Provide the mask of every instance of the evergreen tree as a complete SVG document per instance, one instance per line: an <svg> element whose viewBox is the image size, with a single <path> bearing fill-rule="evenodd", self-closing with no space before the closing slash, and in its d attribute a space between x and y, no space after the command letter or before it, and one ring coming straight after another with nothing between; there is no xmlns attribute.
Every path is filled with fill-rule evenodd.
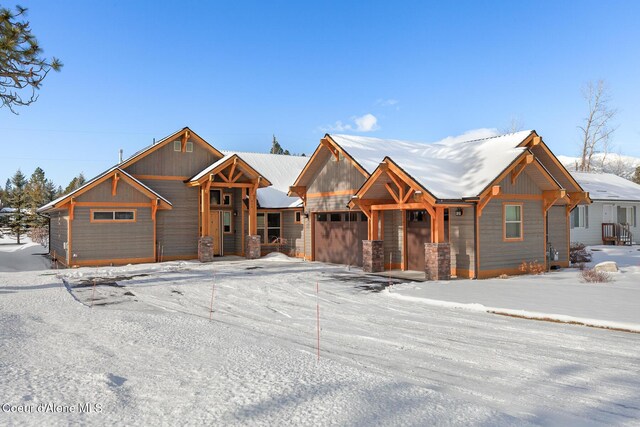
<svg viewBox="0 0 640 427"><path fill-rule="evenodd" d="M273 137L272 146L270 152L272 154L279 154L290 155L290 153L288 150L284 150L279 143L276 138L274 134Z"/></svg>
<svg viewBox="0 0 640 427"><path fill-rule="evenodd" d="M48 187L54 185L46 179L44 171L38 166L31 176L29 181L26 186L26 192L28 209L26 222L31 227L45 227L48 223L47 219L37 214L37 209L52 200Z"/></svg>
<svg viewBox="0 0 640 427"><path fill-rule="evenodd" d="M63 192L63 194L67 194L81 187L86 181L84 176L81 172L78 176L73 178Z"/></svg>
<svg viewBox="0 0 640 427"><path fill-rule="evenodd" d="M7 8L0 7L0 107L8 107L12 112L17 114L14 107L30 105L38 99L37 92L40 88L42 82L51 70L58 71L62 68L62 63L56 58L47 59L41 56L42 50L36 38L32 33L29 22L23 19L27 12L26 8L16 6L15 12Z"/></svg>
<svg viewBox="0 0 640 427"><path fill-rule="evenodd" d="M27 207L27 197L25 187L27 183L25 177L19 169L11 179L11 183L12 187L8 201L9 206L17 210L9 216L9 226L11 230L17 237L17 243L20 244L20 237L26 230L26 221L25 210Z"/></svg>
<svg viewBox="0 0 640 427"><path fill-rule="evenodd" d="M636 166L635 172L632 178L632 181L638 184L640 184L640 166L638 166L637 168Z"/></svg>
<svg viewBox="0 0 640 427"><path fill-rule="evenodd" d="M11 179L8 178L5 184L4 192L8 195L10 192L12 187L11 184Z"/></svg>

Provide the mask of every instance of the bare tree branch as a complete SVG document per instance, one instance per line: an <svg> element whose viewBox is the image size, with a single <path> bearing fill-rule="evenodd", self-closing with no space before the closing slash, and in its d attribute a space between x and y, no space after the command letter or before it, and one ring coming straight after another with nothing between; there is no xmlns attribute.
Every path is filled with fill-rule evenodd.
<svg viewBox="0 0 640 427"><path fill-rule="evenodd" d="M610 140L612 133L617 129L609 124L617 114L617 110L609 107L610 97L608 88L606 84L602 79L596 82L588 82L583 89L583 96L587 102L588 106L588 113L583 125L578 126L581 136L581 150L579 170L584 171L591 171L591 164L594 154L604 151L606 159L606 154L610 149L611 144Z"/></svg>

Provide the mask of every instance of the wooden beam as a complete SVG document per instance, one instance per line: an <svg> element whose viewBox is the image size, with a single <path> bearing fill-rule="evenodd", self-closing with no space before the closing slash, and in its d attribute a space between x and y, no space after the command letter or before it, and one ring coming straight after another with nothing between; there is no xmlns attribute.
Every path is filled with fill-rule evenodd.
<svg viewBox="0 0 640 427"><path fill-rule="evenodd" d="M257 193L258 183L252 185L249 189L249 235L257 235Z"/></svg>
<svg viewBox="0 0 640 427"><path fill-rule="evenodd" d="M404 185L402 181L398 176L388 169L385 171L387 175L394 183L398 189L399 193L398 196L398 200L400 200L404 198Z"/></svg>
<svg viewBox="0 0 640 427"><path fill-rule="evenodd" d="M489 192L483 199L478 202L477 210L478 216L482 216L482 211L490 201L493 197L498 196L501 192L501 188L499 185L495 185L493 186L492 186Z"/></svg>
<svg viewBox="0 0 640 427"><path fill-rule="evenodd" d="M222 171L219 171L217 175L219 175L222 179L223 181L228 183L229 181L229 179L224 175Z"/></svg>
<svg viewBox="0 0 640 427"><path fill-rule="evenodd" d="M212 182L212 187L217 188L250 188L254 186L256 185L253 183L246 183L218 182Z"/></svg>
<svg viewBox="0 0 640 427"><path fill-rule="evenodd" d="M529 154L524 157L512 171L511 174L511 184L515 184L517 177L520 175L527 165L531 164L534 160L534 158L533 154Z"/></svg>
<svg viewBox="0 0 640 427"><path fill-rule="evenodd" d="M158 199L156 199L152 201L151 206L151 212L152 220L155 221L156 217L156 213L158 209Z"/></svg>
<svg viewBox="0 0 640 427"><path fill-rule="evenodd" d="M189 138L190 138L190 134L189 130L185 130L185 131L182 136L181 147L181 152L186 152L186 144Z"/></svg>
<svg viewBox="0 0 640 427"><path fill-rule="evenodd" d="M374 210L373 210L371 214L370 222L371 230L371 234L370 240L378 240L379 238L379 223L378 225L379 218L378 211Z"/></svg>
<svg viewBox="0 0 640 427"><path fill-rule="evenodd" d="M566 190L563 189L559 190L547 190L543 191L543 212L546 213L556 202L558 200L565 197L566 193Z"/></svg>
<svg viewBox="0 0 640 427"><path fill-rule="evenodd" d="M340 154L336 147L335 147L325 138L324 138L320 140L321 144L321 145L328 149L336 159L336 161L339 161L339 154Z"/></svg>
<svg viewBox="0 0 640 427"><path fill-rule="evenodd" d="M117 192L117 188L118 182L120 179L119 173L117 172L115 172L112 179L112 196L116 196Z"/></svg>
<svg viewBox="0 0 640 427"><path fill-rule="evenodd" d="M233 177L236 167L238 158L236 157L235 157L230 169L230 170L228 174L229 181Z"/></svg>
<svg viewBox="0 0 640 427"><path fill-rule="evenodd" d="M402 204L407 203L410 198L415 192L416 191L412 188L409 189L409 190L401 201Z"/></svg>
<svg viewBox="0 0 640 427"><path fill-rule="evenodd" d="M75 198L72 197L70 200L69 213L69 220L72 221L74 220L74 210L76 203Z"/></svg>
<svg viewBox="0 0 640 427"><path fill-rule="evenodd" d="M443 243L445 240L444 214L445 208L441 207L435 207L435 217L433 217L433 222L434 226L432 236L432 243Z"/></svg>
<svg viewBox="0 0 640 427"><path fill-rule="evenodd" d="M230 181L234 183L243 175L242 171L238 171L237 175L234 177L232 177ZM231 175L230 176L231 178Z"/></svg>
<svg viewBox="0 0 640 427"><path fill-rule="evenodd" d="M385 187L396 203L401 203L401 198L395 192L389 183L385 183Z"/></svg>

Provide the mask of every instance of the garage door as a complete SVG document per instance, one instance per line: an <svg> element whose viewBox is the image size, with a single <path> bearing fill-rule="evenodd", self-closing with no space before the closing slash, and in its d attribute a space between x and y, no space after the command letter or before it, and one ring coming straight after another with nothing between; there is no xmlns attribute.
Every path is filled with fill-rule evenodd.
<svg viewBox="0 0 640 427"><path fill-rule="evenodd" d="M314 246L315 252L315 260L325 262L340 264L357 265L362 266L362 240L367 240L367 217L362 213L329 212L327 213L317 213L315 220Z"/></svg>

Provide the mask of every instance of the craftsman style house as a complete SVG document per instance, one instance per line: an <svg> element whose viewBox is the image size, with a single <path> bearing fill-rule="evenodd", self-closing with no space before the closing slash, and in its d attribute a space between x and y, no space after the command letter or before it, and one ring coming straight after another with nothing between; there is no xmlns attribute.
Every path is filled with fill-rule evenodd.
<svg viewBox="0 0 640 427"><path fill-rule="evenodd" d="M304 203L304 216L310 218L305 224L305 255L312 260L360 265L367 271L393 269L426 271L427 278L441 279L452 276L479 278L521 273L519 267L524 262L538 262L547 266L569 266L569 215L577 205L590 203L589 196L561 164L534 130L470 141L448 141L432 144L341 135L326 135L290 189L290 195L299 195Z"/></svg>
<svg viewBox="0 0 640 427"><path fill-rule="evenodd" d="M198 258L199 238L211 236L213 255L246 255L246 236L253 235L264 253L276 248L295 256L302 256L303 247L301 199L287 196L288 187L309 160L303 157L252 153L220 152L187 127L138 152L91 180L78 189L40 208L40 212L50 217L50 251L53 258L67 266L126 264Z"/></svg>
<svg viewBox="0 0 640 427"><path fill-rule="evenodd" d="M593 203L589 205L579 206L571 212L571 241L591 245L611 244L618 245L628 245L635 244L640 234L640 225L638 221L638 214L640 210L640 185L613 174L603 173L571 172L575 179L589 193Z"/></svg>

